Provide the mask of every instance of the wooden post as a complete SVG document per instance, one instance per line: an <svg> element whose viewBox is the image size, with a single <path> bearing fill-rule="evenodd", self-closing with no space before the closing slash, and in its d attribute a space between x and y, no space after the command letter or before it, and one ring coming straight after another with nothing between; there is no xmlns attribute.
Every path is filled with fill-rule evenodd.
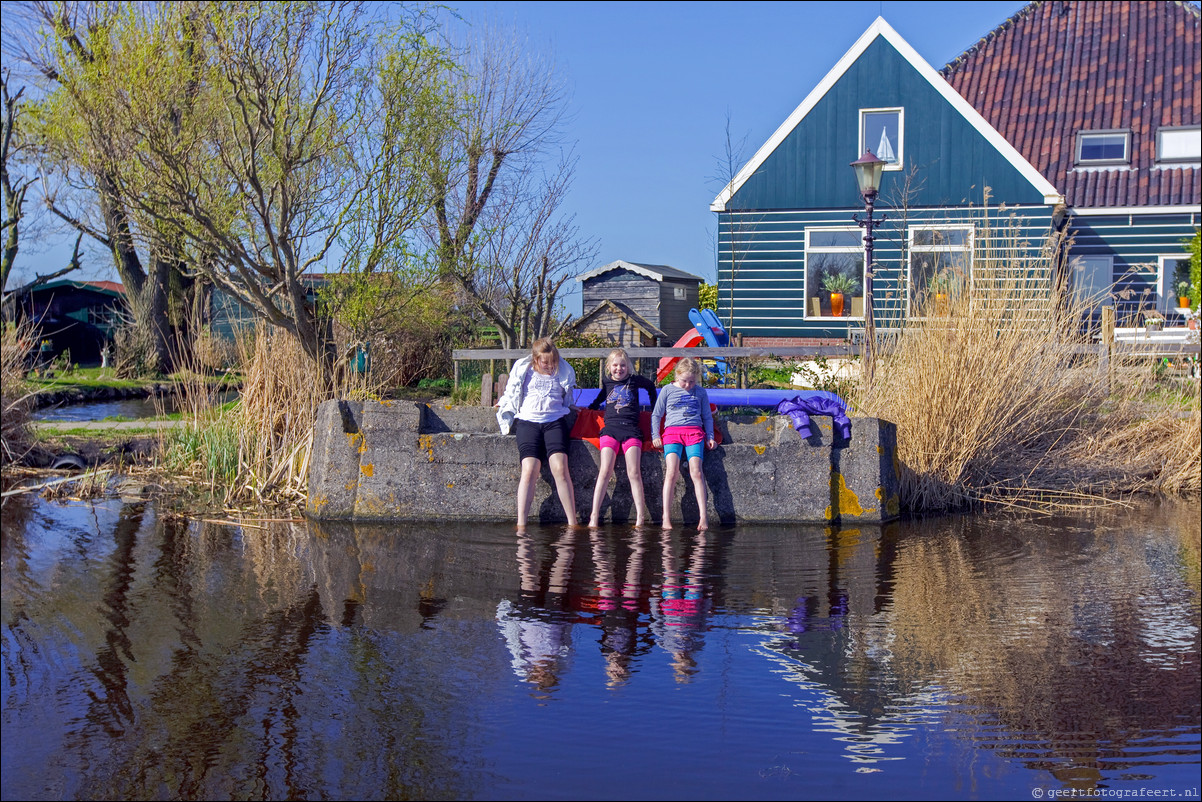
<svg viewBox="0 0 1202 802"><path fill-rule="evenodd" d="M493 373L487 372L481 377L481 392L480 405L484 407L491 407L493 403Z"/></svg>
<svg viewBox="0 0 1202 802"><path fill-rule="evenodd" d="M458 360L453 360L453 391L458 389L459 382L459 370L460 366Z"/></svg>
<svg viewBox="0 0 1202 802"><path fill-rule="evenodd" d="M1114 372L1113 355L1115 336L1115 311L1113 306L1102 307L1102 322L1101 326L1102 348L1100 359L1107 375L1107 387L1109 393L1113 391Z"/></svg>

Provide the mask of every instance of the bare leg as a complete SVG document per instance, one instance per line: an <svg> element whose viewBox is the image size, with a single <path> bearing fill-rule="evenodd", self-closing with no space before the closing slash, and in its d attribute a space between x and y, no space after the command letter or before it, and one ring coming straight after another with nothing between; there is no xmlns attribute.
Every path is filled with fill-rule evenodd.
<svg viewBox="0 0 1202 802"><path fill-rule="evenodd" d="M625 461L630 488L636 511L636 526L643 526L647 513L644 487L641 472L642 448L634 447L627 450L625 454Z"/></svg>
<svg viewBox="0 0 1202 802"><path fill-rule="evenodd" d="M557 493L565 512L569 524L574 526L578 524L578 520L574 496L574 488L570 475L567 455L563 453L557 453L549 456L548 461L556 486Z"/></svg>
<svg viewBox="0 0 1202 802"><path fill-rule="evenodd" d="M527 457L522 459L521 468L521 475L517 492L517 527L524 528L527 524L529 509L532 501L541 466L541 461L535 457Z"/></svg>
<svg viewBox="0 0 1202 802"><path fill-rule="evenodd" d="M672 528L670 519L675 485L678 477L680 456L674 452L665 455L665 472L662 496L663 509L662 516L662 528L667 529Z"/></svg>
<svg viewBox="0 0 1202 802"><path fill-rule="evenodd" d="M702 457L691 457L689 461L689 469L700 514L698 526L698 530L703 531L708 529L707 491L704 474Z"/></svg>
<svg viewBox="0 0 1202 802"><path fill-rule="evenodd" d="M612 448L607 447L600 450L600 466L595 488L589 522L590 527L599 527L601 511L610 479L613 473L616 460L616 451Z"/></svg>

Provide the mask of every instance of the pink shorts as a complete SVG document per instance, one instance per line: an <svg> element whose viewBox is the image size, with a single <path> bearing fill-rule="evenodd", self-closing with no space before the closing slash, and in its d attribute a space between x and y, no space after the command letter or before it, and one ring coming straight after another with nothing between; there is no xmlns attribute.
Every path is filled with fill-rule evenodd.
<svg viewBox="0 0 1202 802"><path fill-rule="evenodd" d="M624 455L630 448L637 448L641 449L643 444L641 438L629 438L620 442L616 439L602 434L599 439L599 446L601 449L610 448Z"/></svg>
<svg viewBox="0 0 1202 802"><path fill-rule="evenodd" d="M662 440L665 446L669 444L679 444L686 447L693 445L705 443L705 431L699 427L687 426L674 426L664 428Z"/></svg>

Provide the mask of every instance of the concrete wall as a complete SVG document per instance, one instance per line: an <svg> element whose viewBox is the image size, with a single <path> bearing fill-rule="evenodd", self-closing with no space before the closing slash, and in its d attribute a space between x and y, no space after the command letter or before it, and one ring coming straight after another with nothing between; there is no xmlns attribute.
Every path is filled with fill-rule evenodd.
<svg viewBox="0 0 1202 802"><path fill-rule="evenodd" d="M519 463L515 438L498 434L492 408L431 406L409 402L328 401L318 410L309 475L308 515L322 520L514 520ZM705 457L711 523L733 524L737 522L880 523L898 516L898 473L895 425L873 418L854 418L851 442L833 442L829 417L816 417L821 433L804 441L782 416L725 418L718 416L724 443ZM588 517L599 460L598 449L583 441L572 441L568 455L580 519ZM648 451L643 456L642 471L652 521L659 518L663 470L662 454ZM530 515L543 522L565 520L545 464ZM620 460L603 519L625 521L634 517L623 465ZM673 521L695 524L699 514L690 481L679 482Z"/></svg>

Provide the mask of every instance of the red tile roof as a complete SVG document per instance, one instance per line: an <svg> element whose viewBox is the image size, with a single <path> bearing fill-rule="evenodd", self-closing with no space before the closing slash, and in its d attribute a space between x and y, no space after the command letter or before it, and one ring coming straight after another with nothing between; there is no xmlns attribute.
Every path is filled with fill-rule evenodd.
<svg viewBox="0 0 1202 802"><path fill-rule="evenodd" d="M91 286L104 290L115 292L121 294L125 293L124 287L121 283L107 280L98 280L94 281L85 281L78 283Z"/></svg>
<svg viewBox="0 0 1202 802"><path fill-rule="evenodd" d="M1102 0L1079 2L1049 0L1030 3L940 71L947 80L969 102L1066 197L1068 205L1080 208L1198 204L1202 201L1199 166L1156 167L1155 154L1158 127L1202 124L1200 9L1189 2ZM1122 129L1131 130L1131 169L1074 168L1076 134L1081 130Z"/></svg>

